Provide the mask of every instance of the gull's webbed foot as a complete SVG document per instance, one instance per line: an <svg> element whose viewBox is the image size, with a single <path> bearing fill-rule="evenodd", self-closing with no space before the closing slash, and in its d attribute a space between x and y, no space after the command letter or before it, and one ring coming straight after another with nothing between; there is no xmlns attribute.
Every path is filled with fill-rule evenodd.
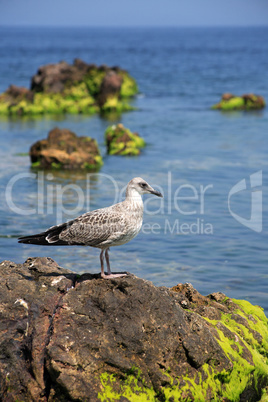
<svg viewBox="0 0 268 402"><path fill-rule="evenodd" d="M111 279L127 276L128 274L126 273L121 273L115 274L111 273L109 274L101 273L101 278L106 279Z"/></svg>

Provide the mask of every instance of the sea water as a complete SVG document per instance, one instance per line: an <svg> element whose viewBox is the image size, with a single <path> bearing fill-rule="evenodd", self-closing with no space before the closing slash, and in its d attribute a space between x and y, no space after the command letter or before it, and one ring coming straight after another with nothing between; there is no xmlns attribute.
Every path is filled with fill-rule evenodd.
<svg viewBox="0 0 268 402"><path fill-rule="evenodd" d="M90 210L110 205L121 200L124 188L131 178L141 176L165 195L163 199L145 195L144 227L138 237L126 245L111 249L110 260L114 271L127 270L158 285L173 286L180 282L190 282L203 294L220 291L231 297L244 299L268 309L267 190L268 158L268 109L254 112L224 112L210 110L210 106L219 101L223 92L230 92L238 95L254 92L268 98L268 28L138 28L125 29L77 28L1 28L0 32L0 93L11 84L29 87L31 76L35 74L39 66L64 60L70 63L77 57L89 63L116 65L127 70L138 81L139 93L132 103L136 110L111 119L97 116L49 116L33 119L0 117L0 224L0 258L22 263L30 256L48 256L56 260L59 265L80 273L100 271L99 250L85 247L43 247L17 244L17 236L33 234ZM78 135L90 136L97 139L105 163L98 175L67 172L32 172L28 152L34 142L45 137L54 126L71 129ZM104 133L106 126L120 122L146 139L147 146L139 157L106 156Z"/></svg>

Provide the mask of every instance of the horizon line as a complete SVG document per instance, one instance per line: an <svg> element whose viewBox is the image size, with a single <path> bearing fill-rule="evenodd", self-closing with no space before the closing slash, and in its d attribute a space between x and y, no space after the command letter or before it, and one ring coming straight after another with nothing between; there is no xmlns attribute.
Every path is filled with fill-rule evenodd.
<svg viewBox="0 0 268 402"><path fill-rule="evenodd" d="M47 24L43 25L43 24L5 24L0 23L0 28L59 28L97 28L101 29L105 28L114 29L121 28L119 29L144 28L148 29L153 28L163 29L168 28L178 28L176 29L185 28L267 28L268 24L236 24L204 25L142 25L144 24L138 25L67 25Z"/></svg>

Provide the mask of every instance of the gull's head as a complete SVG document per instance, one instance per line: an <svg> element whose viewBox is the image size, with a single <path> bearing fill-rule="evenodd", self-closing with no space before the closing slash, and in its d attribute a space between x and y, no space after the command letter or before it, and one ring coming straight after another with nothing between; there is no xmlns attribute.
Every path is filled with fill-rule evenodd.
<svg viewBox="0 0 268 402"><path fill-rule="evenodd" d="M137 178L133 178L128 184L127 189L132 192L135 191L139 193L140 195L145 194L153 194L159 197L163 197L163 196L160 192L155 190L143 179L139 177L135 177Z"/></svg>

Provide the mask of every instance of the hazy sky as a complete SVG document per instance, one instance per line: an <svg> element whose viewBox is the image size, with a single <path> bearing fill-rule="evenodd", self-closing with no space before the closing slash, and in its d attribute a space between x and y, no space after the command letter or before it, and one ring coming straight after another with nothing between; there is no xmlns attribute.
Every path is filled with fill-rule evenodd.
<svg viewBox="0 0 268 402"><path fill-rule="evenodd" d="M0 0L0 25L28 25L81 26L204 26L235 25L239 26L250 25L268 25L268 0L131 0L25 0Z"/></svg>

